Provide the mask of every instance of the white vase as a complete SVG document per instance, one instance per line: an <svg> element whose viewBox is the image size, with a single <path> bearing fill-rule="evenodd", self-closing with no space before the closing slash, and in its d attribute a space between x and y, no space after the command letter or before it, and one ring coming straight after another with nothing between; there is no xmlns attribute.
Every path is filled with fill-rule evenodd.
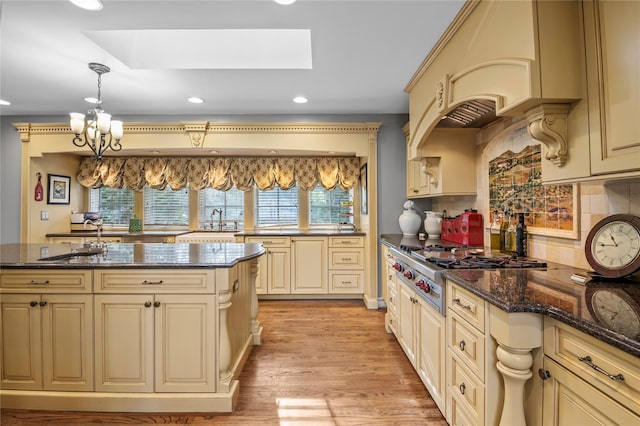
<svg viewBox="0 0 640 426"><path fill-rule="evenodd" d="M412 210L405 210L399 217L399 224L404 236L407 235L415 236L418 232L422 221L420 215L416 211Z"/></svg>
<svg viewBox="0 0 640 426"><path fill-rule="evenodd" d="M436 238L440 238L441 230L442 214L440 213L429 211L425 211L425 218L424 222L425 230L428 234L428 238L432 239Z"/></svg>

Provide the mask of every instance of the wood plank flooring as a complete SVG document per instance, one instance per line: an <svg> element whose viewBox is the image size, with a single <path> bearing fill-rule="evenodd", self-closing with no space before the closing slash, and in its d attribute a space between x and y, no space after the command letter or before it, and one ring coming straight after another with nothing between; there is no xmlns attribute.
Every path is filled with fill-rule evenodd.
<svg viewBox="0 0 640 426"><path fill-rule="evenodd" d="M393 335L384 332L384 310L367 310L360 301L328 301L261 301L259 318L264 328L261 346L255 346L241 375L239 400L234 413L216 414L87 413L13 410L1 410L0 421L2 425L62 424L67 425L182 424L243 425L448 425L413 369Z"/></svg>

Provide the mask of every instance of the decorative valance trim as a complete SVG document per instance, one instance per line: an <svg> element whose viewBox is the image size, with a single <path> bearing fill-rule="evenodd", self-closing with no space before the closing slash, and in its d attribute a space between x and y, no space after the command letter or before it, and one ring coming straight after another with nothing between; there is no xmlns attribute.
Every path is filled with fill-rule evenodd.
<svg viewBox="0 0 640 426"><path fill-rule="evenodd" d="M146 186L162 190L168 186L174 190L184 189L188 184L191 189L198 190L208 187L227 192L232 186L246 192L255 186L262 190L271 190L277 185L282 189L290 189L297 185L304 190L310 190L319 185L327 189L339 188L349 190L355 186L359 177L359 157L285 157L281 158L257 157L109 157L99 160L86 156L81 162L77 180L83 186L93 188L105 186L130 189L140 191Z"/></svg>

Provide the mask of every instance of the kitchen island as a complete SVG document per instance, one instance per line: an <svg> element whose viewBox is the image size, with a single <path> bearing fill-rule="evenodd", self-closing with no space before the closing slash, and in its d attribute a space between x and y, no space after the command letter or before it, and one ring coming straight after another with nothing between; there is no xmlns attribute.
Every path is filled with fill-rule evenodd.
<svg viewBox="0 0 640 426"><path fill-rule="evenodd" d="M259 257L265 253L259 244L212 243L208 244L113 244L104 249L71 244L0 244L1 344L0 352L2 369L0 402L5 408L83 411L190 412L232 412L239 392L238 376L253 346L259 344L262 330L258 321L258 303L255 287Z"/></svg>

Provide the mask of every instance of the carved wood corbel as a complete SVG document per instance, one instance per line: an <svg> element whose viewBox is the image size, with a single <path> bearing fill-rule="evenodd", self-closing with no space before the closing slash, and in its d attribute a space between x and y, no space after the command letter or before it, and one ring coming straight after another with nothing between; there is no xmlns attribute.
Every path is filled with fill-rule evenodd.
<svg viewBox="0 0 640 426"><path fill-rule="evenodd" d="M191 141L192 147L196 148L200 148L204 147L204 140L208 126L208 122L204 121L205 122L181 122L182 125L184 125L185 131L188 134Z"/></svg>
<svg viewBox="0 0 640 426"><path fill-rule="evenodd" d="M568 144L567 127L568 113L571 106L567 104L542 104L527 111L525 114L528 120L528 131L531 137L538 140L547 147L546 159L558 167L562 167L566 162L568 158Z"/></svg>
<svg viewBox="0 0 640 426"><path fill-rule="evenodd" d="M430 183L434 188L438 186L438 180L439 172L438 168L439 164L439 157L424 157L420 159L421 167L421 171L430 178Z"/></svg>

